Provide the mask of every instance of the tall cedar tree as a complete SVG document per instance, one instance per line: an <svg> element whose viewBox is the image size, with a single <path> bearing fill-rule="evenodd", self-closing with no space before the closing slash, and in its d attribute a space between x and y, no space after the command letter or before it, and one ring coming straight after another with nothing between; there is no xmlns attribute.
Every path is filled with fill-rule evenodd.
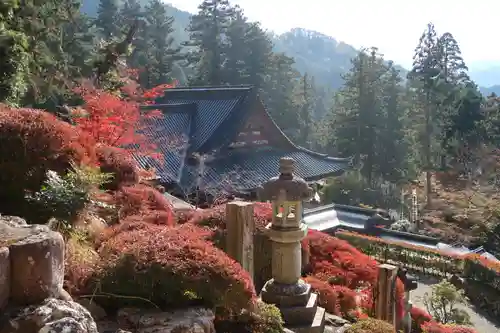
<svg viewBox="0 0 500 333"><path fill-rule="evenodd" d="M199 7L199 12L191 17L191 21L188 30L191 39L184 45L190 47L189 51L186 56L187 65L195 69L195 73L190 82L195 85L220 85L224 83L223 67L224 51L226 48L226 35L230 19L234 15L234 10L227 0L205 0Z"/></svg>
<svg viewBox="0 0 500 333"><path fill-rule="evenodd" d="M457 111L456 105L464 94L468 94L464 90L470 81L467 71L469 71L463 59L459 45L451 33L447 32L438 38L439 64L441 72L437 87L440 95L438 98L439 102L438 104L439 112L437 115L442 128L440 132L441 160L441 169L447 168L447 154L454 149L448 145L454 138L449 136L450 130L454 125L451 119L456 119Z"/></svg>
<svg viewBox="0 0 500 333"><path fill-rule="evenodd" d="M145 24L142 32L139 36L146 48L142 50L145 62L139 67L143 69L140 73L140 82L143 87L150 88L173 81L172 72L174 62L179 59L180 48L173 45L174 41L172 36L173 28L172 29L173 18L168 15L165 5L160 0L152 0L146 7L144 13L144 18Z"/></svg>
<svg viewBox="0 0 500 333"><path fill-rule="evenodd" d="M122 33L123 33L121 29L120 24L122 20L120 17L120 4L118 0L100 0L97 12L97 17L95 20L95 24L99 29L102 37L106 41L110 41L117 38L121 37Z"/></svg>
<svg viewBox="0 0 500 333"><path fill-rule="evenodd" d="M436 131L432 123L436 121L436 113L437 81L441 72L440 63L440 55L437 35L433 24L429 23L426 29L421 36L415 52L412 70L408 74L409 79L417 83L417 88L419 92L420 100L424 113L425 124L422 139L423 153L426 175L426 189L427 205L430 207L432 203L431 200L432 187L431 178L431 172L433 168L432 151L431 145Z"/></svg>

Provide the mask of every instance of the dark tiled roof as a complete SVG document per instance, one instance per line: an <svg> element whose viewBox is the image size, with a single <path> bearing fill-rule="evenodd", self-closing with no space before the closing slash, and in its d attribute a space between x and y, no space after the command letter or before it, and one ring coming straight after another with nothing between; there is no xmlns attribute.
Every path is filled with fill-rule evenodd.
<svg viewBox="0 0 500 333"><path fill-rule="evenodd" d="M252 86L243 86L241 87L199 88L186 88L170 89L166 91L165 95L157 100L155 104L164 105L196 104L196 111L192 120L195 125L191 134L189 152L205 153L215 150L228 143L234 137L241 126L246 119L252 100L251 96L253 91Z"/></svg>
<svg viewBox="0 0 500 333"><path fill-rule="evenodd" d="M154 168L157 175L165 182L178 182L180 179L185 157L189 144L189 140L193 131L192 115L196 112L196 104L193 103L175 104L158 108L164 113L165 116L148 120L149 126L145 127L145 134L157 147L164 159L164 163L148 157L136 156L139 163L142 167L150 166Z"/></svg>
<svg viewBox="0 0 500 333"><path fill-rule="evenodd" d="M153 107L161 110L164 114L164 118L152 121L146 133L160 149L165 159L164 163L145 158L137 157L138 161L143 167L149 165L155 168L157 174L164 183L178 183L186 191L196 188L200 170L186 163L186 157L194 153L204 154L224 148L232 141L246 121L258 98L252 86L240 86L242 87L183 88L169 89L162 98L158 99ZM244 191L256 188L263 182L278 174L278 162L281 157L288 156L295 159L298 175L308 180L315 180L341 171L347 167L348 159L336 159L295 146L276 126L276 131L283 135L290 147L281 151L272 147L249 150L234 149L225 150L222 157L218 156L213 162L206 162L200 187L217 188L226 187L228 183L236 184L236 190ZM172 141L176 144L172 148Z"/></svg>
<svg viewBox="0 0 500 333"><path fill-rule="evenodd" d="M271 148L255 150L238 150L228 151L225 157L206 164L203 178L201 182L202 187L217 189L224 188L244 192L259 187L262 183L279 174L279 159L282 157L290 157L294 159L296 164L296 174L301 177L307 180L315 180L326 175L338 174L348 166L349 161L345 159L336 159L322 155L310 152L304 149L300 149L293 151L282 151ZM181 185L186 188L194 188L196 185L196 180L199 170L189 167L189 171L183 173L181 180Z"/></svg>

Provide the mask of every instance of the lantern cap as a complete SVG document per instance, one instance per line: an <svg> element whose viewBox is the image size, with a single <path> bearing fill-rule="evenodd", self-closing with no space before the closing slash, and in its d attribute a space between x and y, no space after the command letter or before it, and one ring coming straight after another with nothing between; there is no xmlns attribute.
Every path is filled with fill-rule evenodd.
<svg viewBox="0 0 500 333"><path fill-rule="evenodd" d="M294 175L295 169L295 161L291 158L285 157L280 159L279 166L280 175L272 178L266 182L262 184L259 190L260 198L265 201L269 200L274 201L279 199L283 199L286 201L301 201L309 199L312 197L313 192L312 188L308 186L307 182L302 178Z"/></svg>

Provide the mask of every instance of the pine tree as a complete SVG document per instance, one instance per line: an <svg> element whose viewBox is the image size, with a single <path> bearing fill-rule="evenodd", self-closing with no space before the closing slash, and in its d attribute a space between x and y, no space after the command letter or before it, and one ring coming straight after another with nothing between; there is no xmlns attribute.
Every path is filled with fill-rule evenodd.
<svg viewBox="0 0 500 333"><path fill-rule="evenodd" d="M311 82L307 73L302 77L300 88L301 101L301 105L299 117L300 125L300 144L308 146L308 142L310 137L310 133L312 128L312 113L315 107L314 102L314 95L313 88Z"/></svg>
<svg viewBox="0 0 500 333"><path fill-rule="evenodd" d="M145 24L143 32L140 36L145 49L140 50L143 54L143 62L144 69L140 74L140 81L144 87L149 88L162 84L171 83L173 79L172 72L174 61L178 60L180 49L174 46L172 34L173 30L172 26L173 22L173 18L169 16L163 3L158 0L152 0L145 8L144 16Z"/></svg>
<svg viewBox="0 0 500 333"><path fill-rule="evenodd" d="M119 6L118 0L100 0L97 13L97 17L95 21L96 26L100 29L101 35L106 41L110 41L112 39L118 38L122 35L122 31L120 27L120 24L122 20L120 17Z"/></svg>
<svg viewBox="0 0 500 333"><path fill-rule="evenodd" d="M190 40L184 44L191 48L187 56L187 65L193 68L195 73L191 80L191 84L202 85L220 85L224 83L223 67L224 55L224 51L227 47L226 34L230 20L233 15L234 11L227 0L205 0L199 7L199 13L192 16L188 31L190 35Z"/></svg>
<svg viewBox="0 0 500 333"><path fill-rule="evenodd" d="M459 84L470 82L470 79L467 73L468 69L462 56L460 48L457 42L451 33L447 32L438 38L437 43L439 54L439 65L441 68L443 80L444 80L448 83Z"/></svg>
<svg viewBox="0 0 500 333"><path fill-rule="evenodd" d="M398 70L391 66L389 70L384 76L381 87L383 99L382 106L382 118L377 129L379 137L379 141L377 149L378 172L384 179L396 183L404 179L413 178L414 168L410 161L410 152L406 134L405 120L407 116L404 100L405 96L403 86L401 85L402 79Z"/></svg>

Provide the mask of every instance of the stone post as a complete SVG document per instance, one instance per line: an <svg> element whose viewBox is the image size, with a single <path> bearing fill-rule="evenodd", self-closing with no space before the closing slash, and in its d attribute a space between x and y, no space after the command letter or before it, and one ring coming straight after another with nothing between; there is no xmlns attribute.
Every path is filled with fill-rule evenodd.
<svg viewBox="0 0 500 333"><path fill-rule="evenodd" d="M379 265L378 281L376 291L375 314L375 318L386 321L395 326L397 326L395 311L396 307L395 291L396 289L396 280L398 268L395 266L387 264Z"/></svg>
<svg viewBox="0 0 500 333"><path fill-rule="evenodd" d="M410 292L418 287L416 280L413 276L407 274L407 269L399 269L398 274L399 279L403 282L405 290L404 301L404 312L401 325L404 333L411 333L411 329L412 323L411 314L412 304L410 296Z"/></svg>
<svg viewBox="0 0 500 333"><path fill-rule="evenodd" d="M232 258L240 263L243 268L249 272L253 280L254 276L253 240L255 224L254 226L253 207L253 203L249 202L235 201L226 204L226 226L227 230L226 245L226 251Z"/></svg>
<svg viewBox="0 0 500 333"><path fill-rule="evenodd" d="M261 297L264 302L274 304L280 309L286 326L296 332L324 332L325 310L317 306L317 295L311 292L311 286L301 279L301 241L307 234L307 225L303 223L303 201L312 197L312 190L303 179L294 175L294 160L290 158L281 158L279 166L280 175L272 178L267 182L263 184L260 190L260 199L266 201L271 201L273 213L272 222L266 227L267 233L272 243L272 279L265 284L261 292Z"/></svg>

